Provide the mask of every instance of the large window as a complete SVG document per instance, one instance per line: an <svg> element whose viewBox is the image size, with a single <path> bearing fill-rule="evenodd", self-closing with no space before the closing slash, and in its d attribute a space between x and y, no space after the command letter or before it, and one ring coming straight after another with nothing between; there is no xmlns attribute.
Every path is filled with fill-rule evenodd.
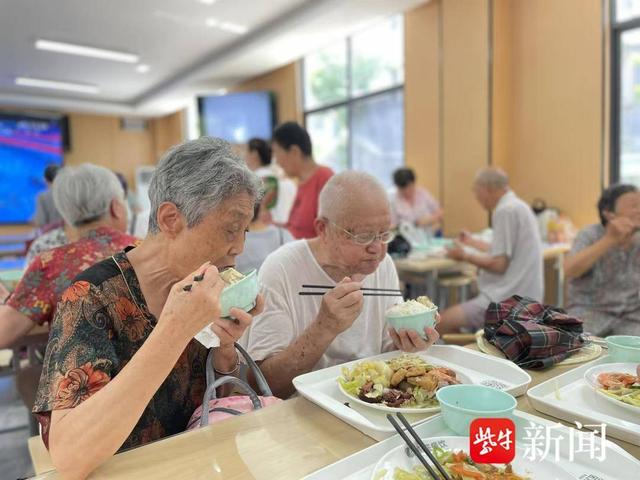
<svg viewBox="0 0 640 480"><path fill-rule="evenodd" d="M612 182L632 183L640 186L640 0L614 0L612 4L612 68L612 139L611 178Z"/></svg>
<svg viewBox="0 0 640 480"><path fill-rule="evenodd" d="M403 88L404 76L403 21L401 15L383 21L345 40L326 47L303 58L303 72L305 123L313 141L314 157L318 162L329 166L337 172L352 169L364 170L374 175L386 185L390 185L392 171L404 163L404 123Z"/></svg>

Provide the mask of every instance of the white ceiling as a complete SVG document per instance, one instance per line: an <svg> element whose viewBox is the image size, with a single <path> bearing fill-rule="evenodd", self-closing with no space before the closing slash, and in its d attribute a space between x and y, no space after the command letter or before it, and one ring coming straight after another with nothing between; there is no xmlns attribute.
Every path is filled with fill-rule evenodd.
<svg viewBox="0 0 640 480"><path fill-rule="evenodd" d="M269 71L299 58L303 55L382 18L414 7L425 0L217 0L210 6L200 0L0 0L0 105L7 106L145 116L169 113L184 106L195 95L229 87L241 80ZM151 66L147 74L136 73L135 65L36 50L33 45L36 38L41 38L133 53L140 55L140 62ZM45 79L99 85L100 93L96 95L53 91L16 86L13 81L16 76L27 76ZM206 26L208 17L245 26L249 29L245 36Z"/></svg>

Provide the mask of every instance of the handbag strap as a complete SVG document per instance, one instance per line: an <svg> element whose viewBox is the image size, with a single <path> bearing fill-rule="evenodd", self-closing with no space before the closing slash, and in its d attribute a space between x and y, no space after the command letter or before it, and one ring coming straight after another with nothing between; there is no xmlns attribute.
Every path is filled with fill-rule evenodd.
<svg viewBox="0 0 640 480"><path fill-rule="evenodd" d="M274 396L261 370L245 349L236 342L234 345L236 349L243 357L246 363L246 368L241 363L240 378L246 383L247 381L247 369L251 371L253 375L259 391L262 396ZM206 365L206 378L207 386L211 385L216 380L216 376L214 368L213 355L214 350L213 348L209 350Z"/></svg>
<svg viewBox="0 0 640 480"><path fill-rule="evenodd" d="M200 423L201 427L208 425L209 421L209 401L217 399L216 393L216 389L226 384L231 384L233 385L248 396L255 411L256 410L262 408L262 405L260 399L250 386L244 381L238 378L230 376L224 376L217 379L207 387L204 398Z"/></svg>

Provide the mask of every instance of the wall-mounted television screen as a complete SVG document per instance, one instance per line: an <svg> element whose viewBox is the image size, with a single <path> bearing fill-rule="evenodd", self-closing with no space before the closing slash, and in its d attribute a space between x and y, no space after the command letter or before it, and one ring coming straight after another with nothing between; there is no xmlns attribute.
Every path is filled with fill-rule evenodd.
<svg viewBox="0 0 640 480"><path fill-rule="evenodd" d="M269 91L234 93L223 95L200 97L199 102L200 124L201 134L221 138L236 144L242 144L254 137L269 139L276 121L273 96Z"/></svg>
<svg viewBox="0 0 640 480"><path fill-rule="evenodd" d="M0 113L0 224L15 224L28 223L34 215L37 195L46 188L43 174L47 165L52 164L62 165L63 161L64 133L63 135L64 118L40 118L29 116L6 114Z"/></svg>

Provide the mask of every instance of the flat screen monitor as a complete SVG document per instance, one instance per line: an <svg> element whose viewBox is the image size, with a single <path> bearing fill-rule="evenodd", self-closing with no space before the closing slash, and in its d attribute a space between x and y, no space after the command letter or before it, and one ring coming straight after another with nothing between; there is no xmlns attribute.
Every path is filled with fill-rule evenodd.
<svg viewBox="0 0 640 480"><path fill-rule="evenodd" d="M30 222L34 215L37 195L45 189L44 171L47 165L52 164L62 165L63 161L64 138L63 131L65 122L64 118L44 118L0 113L0 224L22 224Z"/></svg>
<svg viewBox="0 0 640 480"><path fill-rule="evenodd" d="M200 97L199 104L201 134L221 138L235 144L243 144L253 137L267 139L271 138L272 130L275 125L274 106L273 96L269 91L234 93L223 95Z"/></svg>

